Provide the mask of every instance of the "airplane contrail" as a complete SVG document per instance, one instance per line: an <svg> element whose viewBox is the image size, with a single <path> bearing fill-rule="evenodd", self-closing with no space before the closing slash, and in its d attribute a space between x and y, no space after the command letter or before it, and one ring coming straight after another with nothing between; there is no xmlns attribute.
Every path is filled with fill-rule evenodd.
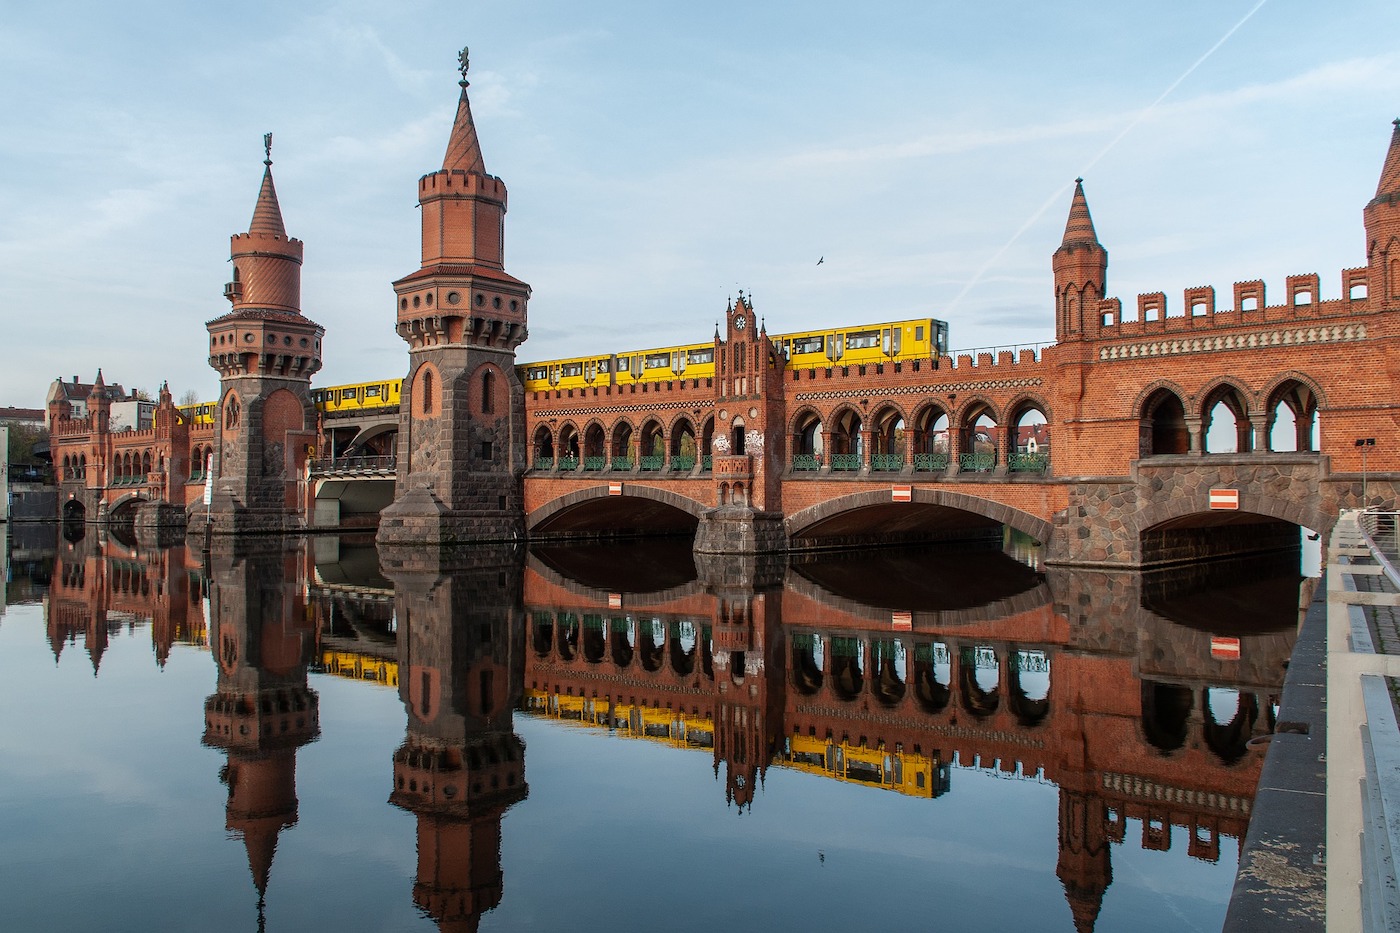
<svg viewBox="0 0 1400 933"><path fill-rule="evenodd" d="M1085 174L1099 162L1130 132L1150 114L1166 98L1197 69L1266 4L1269 0L1259 0L1252 8L1179 76L1153 101L1132 120L1086 164L1080 174ZM990 268L996 265L1021 235L1038 221L1049 208L1060 201L1065 191L1071 187L1071 183L1066 183L1058 188L1013 234L1009 240L980 268L950 303L946 310L952 312L968 292L977 285Z"/></svg>

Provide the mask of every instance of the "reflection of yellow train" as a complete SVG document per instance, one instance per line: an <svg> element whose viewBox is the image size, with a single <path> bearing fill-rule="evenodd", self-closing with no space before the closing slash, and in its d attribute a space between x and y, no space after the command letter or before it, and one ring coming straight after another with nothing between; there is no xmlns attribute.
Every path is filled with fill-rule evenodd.
<svg viewBox="0 0 1400 933"><path fill-rule="evenodd" d="M906 320L771 336L790 368L842 365L857 365L941 357L948 352L948 324L935 319ZM713 342L530 363L518 368L526 391L583 388L594 385L624 385L680 379L713 378L715 367Z"/></svg>
<svg viewBox="0 0 1400 933"><path fill-rule="evenodd" d="M809 736L793 735L788 740L782 757L795 769L848 782L865 784L891 789L910 796L935 797L948 791L950 779L950 767L937 758L914 752L871 749Z"/></svg>
<svg viewBox="0 0 1400 933"><path fill-rule="evenodd" d="M398 665L396 661L353 652L326 650L321 652L321 668L325 673L334 674L351 679L367 681L386 686L396 687L398 683Z"/></svg>
<svg viewBox="0 0 1400 933"><path fill-rule="evenodd" d="M709 717L672 710L625 703L610 703L606 698L589 698L527 689L522 700L524 711L562 720L611 729L624 736L647 739L678 747L712 749L714 742L714 725Z"/></svg>

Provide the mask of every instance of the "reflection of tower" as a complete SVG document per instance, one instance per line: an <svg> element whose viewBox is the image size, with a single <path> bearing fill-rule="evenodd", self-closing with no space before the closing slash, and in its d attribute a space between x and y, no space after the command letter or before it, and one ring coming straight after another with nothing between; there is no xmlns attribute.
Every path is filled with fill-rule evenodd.
<svg viewBox="0 0 1400 933"><path fill-rule="evenodd" d="M777 591L762 595L736 591L716 594L716 617L712 632L716 701L714 711L714 761L717 774L722 761L725 768L726 800L735 803L741 811L753 803L756 786L764 777L783 722L783 656L776 643L780 629L781 596Z"/></svg>
<svg viewBox="0 0 1400 933"><path fill-rule="evenodd" d="M445 930L475 930L481 914L495 907L502 898L503 878L500 863L500 823L505 810L526 796L523 741L513 731L513 710L522 693L524 624L520 617L520 554L511 548L475 548L472 566L449 574L401 572L385 568L395 587L401 698L407 711L407 734L394 756L394 785L389 801L418 815L418 871L413 900Z"/></svg>
<svg viewBox="0 0 1400 933"><path fill-rule="evenodd" d="M307 666L315 654L315 628L308 624L296 579L296 559L275 541L254 541L255 552L249 554L241 538L216 549L212 557L210 644L218 665L217 691L206 700L204 745L225 750L229 760L220 777L228 786L227 828L243 838L261 909L279 833L296 822L298 804L295 783L295 750L319 735L318 695L307 686Z"/></svg>
<svg viewBox="0 0 1400 933"><path fill-rule="evenodd" d="M1089 766L1088 737L1082 725L1085 716L1082 698L1068 714L1081 724L1079 729L1065 729L1063 744L1065 759L1060 778L1059 805L1059 855L1056 874L1062 882L1078 933L1092 931L1102 904L1102 898L1112 879L1109 837L1107 831L1107 806L1093 784L1094 770Z"/></svg>

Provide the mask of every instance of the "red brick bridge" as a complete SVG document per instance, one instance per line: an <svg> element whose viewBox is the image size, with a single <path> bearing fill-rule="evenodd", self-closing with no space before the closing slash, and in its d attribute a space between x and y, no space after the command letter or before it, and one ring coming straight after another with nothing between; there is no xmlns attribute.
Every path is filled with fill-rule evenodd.
<svg viewBox="0 0 1400 933"><path fill-rule="evenodd" d="M714 376L624 385L608 374L587 388L526 391L515 353L525 336L530 287L504 270L505 184L486 172L464 80L443 166L417 182L423 229L421 268L396 282L396 329L410 350L400 406L382 412L395 452L392 488L381 471L354 509L386 545L692 532L699 553L753 553L864 542L976 536L1011 527L1043 543L1051 562L1143 566L1296 541L1297 526L1328 532L1340 508L1394 501L1400 456L1395 427L1400 298L1400 122L1391 138L1375 197L1363 207L1363 264L1342 271L1330 298L1317 274L1288 276L1280 295L1256 280L1238 282L1223 296L1210 287L1186 288L1179 301L1152 292L1125 304L1107 289L1108 253L1093 225L1082 183L1075 187L1063 238L1052 259L1055 342L1041 347L846 365L794 366L756 320L752 302L740 294L715 337ZM231 312L208 323L211 365L221 373L221 398L210 426L158 419L153 431L112 433L94 393L91 414L78 418L62 400L50 405L53 450L67 508L92 520L126 507L152 515L151 524L185 521L216 533L332 526L347 518L319 498L353 495L357 477L316 475L307 457L330 448L309 387L321 363L321 328L300 313L301 242L285 234L268 159L250 232L232 237ZM203 504L206 465L214 480Z"/></svg>

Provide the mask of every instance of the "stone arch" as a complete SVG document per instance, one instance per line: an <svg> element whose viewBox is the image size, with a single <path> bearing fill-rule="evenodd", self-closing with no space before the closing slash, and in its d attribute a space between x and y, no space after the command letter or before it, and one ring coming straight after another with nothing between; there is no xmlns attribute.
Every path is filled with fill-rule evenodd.
<svg viewBox="0 0 1400 933"><path fill-rule="evenodd" d="M1245 453L1250 451L1253 442L1250 415L1255 407L1253 393L1233 377L1221 376L1209 381L1197 396L1198 402L1196 413L1201 421L1201 431L1202 447L1205 452ZM1214 451L1210 442L1211 427L1222 408L1234 417L1234 451Z"/></svg>
<svg viewBox="0 0 1400 933"><path fill-rule="evenodd" d="M993 500L955 491L915 487L912 491L912 502L938 506L976 514L1016 529L1043 543L1050 543L1052 528L1050 521ZM886 487L878 490L854 493L829 500L799 511L786 518L784 524L789 539L799 535L808 528L837 514L861 508L889 504L891 491Z"/></svg>
<svg viewBox="0 0 1400 933"><path fill-rule="evenodd" d="M672 419L666 430L668 441L668 452L673 469L689 469L693 467L699 454L699 439L695 425L690 416L682 414Z"/></svg>
<svg viewBox="0 0 1400 933"><path fill-rule="evenodd" d="M1028 392L1016 398L1007 406L1006 439L1008 462L1011 472L1044 472L1048 471L1051 442L1052 412L1042 397Z"/></svg>
<svg viewBox="0 0 1400 933"><path fill-rule="evenodd" d="M659 418L655 416L649 416L643 421L638 434L637 448L639 457L664 457L666 450L666 440L665 429Z"/></svg>
<svg viewBox="0 0 1400 933"><path fill-rule="evenodd" d="M132 491L121 495L111 502L107 511L109 518L117 518L125 510L131 510L134 517L134 511L141 504L151 501L149 497L140 492Z"/></svg>
<svg viewBox="0 0 1400 933"><path fill-rule="evenodd" d="M1251 514L1294 524L1324 533L1331 529L1335 516L1314 505L1259 493L1249 488L1240 488L1239 493L1239 510L1228 514L1235 516ZM1153 500L1144 508L1125 516L1125 533L1140 542L1141 535L1163 524L1194 515L1211 515L1208 499L1210 484L1203 484L1198 496L1178 495L1168 496ZM1234 485L1232 480L1222 480L1220 485Z"/></svg>
<svg viewBox="0 0 1400 933"><path fill-rule="evenodd" d="M636 445L636 432L630 420L624 417L620 417L611 424L608 433L608 455L611 465L616 465L619 460L634 460Z"/></svg>
<svg viewBox="0 0 1400 933"><path fill-rule="evenodd" d="M873 470L898 471L903 468L909 440L909 424L906 412L896 403L886 400L878 403L869 422L873 448L871 462Z"/></svg>
<svg viewBox="0 0 1400 933"><path fill-rule="evenodd" d="M539 424L532 439L532 464L535 469L553 469L556 462L556 455L554 433L547 424Z"/></svg>
<svg viewBox="0 0 1400 933"><path fill-rule="evenodd" d="M954 421L959 453L959 471L964 472L992 472L1001 461L999 454L1004 447L1005 422L995 403L986 397L978 395L967 400L957 409ZM983 424L984 419L991 424Z"/></svg>
<svg viewBox="0 0 1400 933"><path fill-rule="evenodd" d="M528 532L546 520L567 509L589 501L609 498L610 488L607 483L568 493L541 506L527 515L525 523ZM623 484L622 496L652 500L678 509L693 517L698 521L709 506L698 501L667 490L633 484Z"/></svg>
<svg viewBox="0 0 1400 933"><path fill-rule="evenodd" d="M1288 371L1277 376L1261 395L1264 400L1265 416L1265 447L1270 450L1288 448L1275 446L1273 439L1279 408L1285 405L1289 408L1294 420L1295 433L1293 449L1299 451L1311 451L1318 448L1313 442L1313 433L1321 428L1318 422L1318 411L1326 403L1322 392L1315 380L1305 374L1294 371Z"/></svg>
<svg viewBox="0 0 1400 933"><path fill-rule="evenodd" d="M832 469L847 471L859 470L863 453L863 438L864 416L854 405L842 404L831 413L826 422L825 429L825 436L829 443L828 462Z"/></svg>
<svg viewBox="0 0 1400 933"><path fill-rule="evenodd" d="M601 468L601 464L606 462L608 439L608 432L599 419L593 417L586 425L582 433L583 458L587 469ZM595 466L587 461L594 460L599 464Z"/></svg>
<svg viewBox="0 0 1400 933"><path fill-rule="evenodd" d="M804 405L788 421L789 453L789 462L794 470L814 471L819 468L824 454L825 442L823 435L824 425L820 412L812 406Z"/></svg>
<svg viewBox="0 0 1400 933"><path fill-rule="evenodd" d="M1165 381L1159 381L1146 387L1133 403L1139 422L1139 457L1167 454L1184 454L1190 451L1190 435L1186 420L1185 395L1178 385Z"/></svg>

